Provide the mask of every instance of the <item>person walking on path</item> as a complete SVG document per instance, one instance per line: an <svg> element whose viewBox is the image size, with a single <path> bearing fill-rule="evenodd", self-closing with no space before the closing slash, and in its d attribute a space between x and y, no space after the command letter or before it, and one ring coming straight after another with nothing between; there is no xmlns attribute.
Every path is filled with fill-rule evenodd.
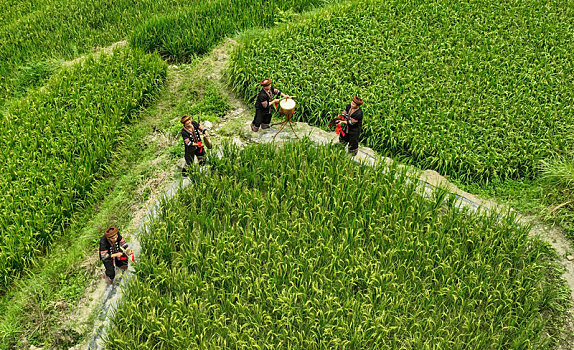
<svg viewBox="0 0 574 350"><path fill-rule="evenodd" d="M191 120L190 115L182 116L181 122L183 126L181 133L184 142L185 150L185 158L186 166L182 170L182 174L185 178L187 174L186 167L189 167L194 161L194 157L197 157L199 165L205 165L205 146L210 147L210 137L206 129L197 122ZM202 144L201 134L203 134L206 145Z"/></svg>
<svg viewBox="0 0 574 350"><path fill-rule="evenodd" d="M267 78L259 82L262 88L256 99L255 105L256 111L254 119L251 125L252 132L256 132L260 129L258 128L265 129L269 128L272 116L271 111L271 106L279 102L278 96L287 98L291 97L283 93L271 85L272 83L271 79Z"/></svg>
<svg viewBox="0 0 574 350"><path fill-rule="evenodd" d="M104 233L104 237L101 237L99 250L100 254L100 258L103 263L105 268L105 272L104 277L107 284L112 284L115 277L115 267L117 267L124 271L126 271L128 267L128 255L131 255L133 261L133 250L129 248L124 238L119 233L117 227L109 227Z"/></svg>
<svg viewBox="0 0 574 350"><path fill-rule="evenodd" d="M348 144L348 153L355 156L358 152L358 143L360 134L362 130L363 112L360 106L363 104L363 100L357 96L354 96L350 104L348 104L342 114L342 118L335 120L340 127L336 129L339 136L339 142L343 144Z"/></svg>

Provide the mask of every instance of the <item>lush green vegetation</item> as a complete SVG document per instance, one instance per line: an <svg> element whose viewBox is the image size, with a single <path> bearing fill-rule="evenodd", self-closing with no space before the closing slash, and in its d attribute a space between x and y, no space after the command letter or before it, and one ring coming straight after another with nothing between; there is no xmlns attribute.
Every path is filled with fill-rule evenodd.
<svg viewBox="0 0 574 350"><path fill-rule="evenodd" d="M112 223L120 228L123 233L133 233L132 222L135 208L141 208L150 197L161 193L161 188L169 183L172 175L179 176L180 170L173 167L178 159L183 157L179 118L187 113L214 121L226 109L225 97L220 94L223 90L216 81L205 79L207 72L197 75L198 70L205 66L205 61L201 60L168 71L165 86L155 103L146 109L132 122L121 127L122 141L114 150L114 155L107 165L106 176L96 180L87 195L82 208L74 213L70 220L70 225L61 237L54 237L51 250L44 256L35 258L32 268L28 269L26 276L17 280L8 293L0 298L0 349L26 349L28 344L47 349L71 347L90 334L93 328L90 317L78 317L77 305L81 308L91 301L90 290L84 295L86 286L102 283L101 264L94 252L103 231ZM167 147L178 152L177 159L165 155ZM163 183L156 180L164 178L167 173L168 177ZM102 301L98 300L93 303L97 305Z"/></svg>
<svg viewBox="0 0 574 350"><path fill-rule="evenodd" d="M71 59L88 52L96 47L106 46L129 37L132 44L150 51L158 51L166 57L188 62L191 56L205 53L225 36L247 27L273 25L275 21L283 20L295 11L296 13L327 0L293 0L267 1L210 0L204 1L158 0L99 0L95 1L67 0L30 1L0 0L0 43L0 101L18 94L30 86L34 86L35 80L45 77L50 72L40 69L52 64L56 60ZM23 81L20 76L35 72L35 79Z"/></svg>
<svg viewBox="0 0 574 350"><path fill-rule="evenodd" d="M553 159L542 162L542 177L548 181L550 185L557 189L571 194L574 193L574 157L570 157L567 159Z"/></svg>
<svg viewBox="0 0 574 350"><path fill-rule="evenodd" d="M179 86L183 98L168 97L161 129L130 130L129 121L154 97L166 77L166 65L152 51L171 61L187 62L209 51L224 37L251 28L286 23L271 31L252 31L235 54L228 75L234 88L252 99L262 77L271 76L283 90L300 96L298 114L318 125L324 125L357 93L366 99L365 142L376 149L449 174L468 185L476 179L482 191L499 191L500 180L526 179L518 186L503 184L508 192L519 191L531 182L554 189L545 199L558 212L572 207L572 163L566 155L574 150L572 4L564 1L461 2L356 0L300 17L298 13L332 1L322 0L95 1L63 0L31 1L0 0L0 170L0 230L7 233L0 238L0 293L29 265L36 265L24 279L17 281L0 301L0 349L26 346L26 341L37 346L71 346L83 336L59 322L72 311L55 305L78 302L94 270L81 264L108 222L128 223L134 196L145 198L154 190L146 187L140 194L132 193L159 162L169 173L171 161L182 156L182 145L167 147L169 157L154 159L162 151L151 147L147 135L160 132L166 141L180 129L179 116L187 112L200 119L216 120L230 107L219 94L223 86L208 79ZM554 344L567 295L546 245L527 239L526 229L517 227L508 219L468 216L443 203L443 193L430 200L421 199L394 169L389 174L351 164L337 150L303 145L276 151L267 146L241 151L225 149L224 159L211 159L211 178L201 172L194 173L194 187L167 203L144 243L144 255L130 290L114 321L110 347L188 348L193 347L395 348L444 347L501 348L548 347ZM63 69L61 62L125 38L134 46ZM103 199L102 213L82 231L79 227L99 211L95 203ZM109 161L121 143L129 144L111 166ZM39 259L57 234L60 245ZM542 159L546 176L532 180ZM91 199L91 205L78 219L76 209ZM359 203L354 206L339 194L347 193ZM117 183L104 177L128 173ZM61 330L74 335L66 341L58 337ZM154 160L136 166L145 153ZM560 217L572 227L572 213ZM567 160L553 163L550 155Z"/></svg>
<svg viewBox="0 0 574 350"><path fill-rule="evenodd" d="M201 3L196 6L184 9L153 18L135 30L129 41L134 45L149 51L157 51L164 57L173 61L187 61L192 56L204 54L214 47L224 37L248 28L273 26L276 22L285 21L292 17L294 13L301 12L317 5L327 2L329 0L287 0L277 1L255 0L214 0ZM270 41L261 45L269 45L273 41Z"/></svg>
<svg viewBox="0 0 574 350"><path fill-rule="evenodd" d="M489 198L501 203L505 202L524 215L538 218L551 226L556 226L564 231L565 235L574 242L574 163L571 158L556 158L543 161L540 168L540 176L532 180L508 180L503 182L495 181L488 184L458 184L467 191L485 198Z"/></svg>
<svg viewBox="0 0 574 350"><path fill-rule="evenodd" d="M114 318L107 346L111 349L140 348L417 348L542 348L552 345L568 294L550 262L548 245L527 238L527 229L515 226L512 219L468 215L453 208L452 202L440 191L431 199L424 199L417 194L415 184L405 184L405 174L396 170L359 166L344 156L344 151L333 147L315 147L306 142L289 144L277 150L272 144L239 150L224 148L222 159L210 158L210 173L197 169L190 177L192 184L173 200L166 202L142 242L142 254L136 273Z"/></svg>
<svg viewBox="0 0 574 350"><path fill-rule="evenodd" d="M558 223L565 231L567 235L574 241L574 158L570 156L571 157L550 159L542 163L542 172L541 181L544 193L542 197L548 208L542 211L548 221Z"/></svg>
<svg viewBox="0 0 574 350"><path fill-rule="evenodd" d="M22 83L34 83L34 80L23 82L20 78L23 72L38 69L38 65L48 65L53 61L62 59L67 60L89 52L96 47L107 46L117 41L125 40L134 28L154 16L172 12L182 8L195 6L198 1L164 0L99 0L93 1L71 0L24 1L10 0L0 0L0 43L0 106L2 100L19 93L29 86L39 86L34 84L24 85ZM40 70L36 76L41 77L45 75L45 70Z"/></svg>
<svg viewBox="0 0 574 350"><path fill-rule="evenodd" d="M317 125L325 125L345 107L355 93L364 97L365 122L364 135L366 144L381 152L404 157L424 168L431 168L465 182L478 181L483 183L497 179L534 177L540 161L548 157L574 153L574 39L574 7L571 2L561 1L410 1L360 0L314 12L300 21L248 36L233 56L233 64L228 73L232 85L249 99L255 96L258 81L269 75L282 90L299 96L299 115ZM275 45L260 45L277 40Z"/></svg>
<svg viewBox="0 0 574 350"><path fill-rule="evenodd" d="M153 98L163 83L167 66L159 57L128 49L120 49L109 55L102 55L98 58L89 57L79 64L59 71L51 77L43 88L32 91L25 97L9 105L1 116L0 135L0 164L3 175L0 179L0 231L9 233L0 238L0 268L3 272L0 285L5 286L32 260L33 256L47 247L53 236L59 234L67 219L80 204L100 170L105 169L106 162L113 153L113 148L121 138L120 127Z"/></svg>

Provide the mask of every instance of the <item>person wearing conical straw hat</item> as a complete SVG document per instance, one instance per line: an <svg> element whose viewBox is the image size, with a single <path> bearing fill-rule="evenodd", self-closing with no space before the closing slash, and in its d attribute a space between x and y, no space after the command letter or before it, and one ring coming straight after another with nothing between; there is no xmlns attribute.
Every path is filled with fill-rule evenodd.
<svg viewBox="0 0 574 350"><path fill-rule="evenodd" d="M343 119L341 120L337 120L337 122L341 127L342 131L339 135L339 141L343 144L348 144L348 153L355 156L358 152L358 141L362 129L363 113L361 106L363 104L363 100L357 96L354 96L350 104L348 104L342 113Z"/></svg>
<svg viewBox="0 0 574 350"><path fill-rule="evenodd" d="M206 129L197 122L191 120L190 116L186 115L181 118L181 122L183 126L181 133L184 142L185 150L185 158L186 166L182 170L182 176L187 176L187 172L186 167L189 167L194 161L194 157L197 157L199 165L205 165L205 151L204 146L202 143L200 134L203 134L205 143L207 147L210 147L209 135Z"/></svg>
<svg viewBox="0 0 574 350"><path fill-rule="evenodd" d="M272 86L272 81L268 78L261 80L260 84L262 88L256 99L255 105L256 111L254 119L251 125L252 132L256 132L260 129L258 128L265 129L269 128L272 116L271 111L271 106L279 102L278 96L290 98L290 96L283 93L279 90Z"/></svg>
<svg viewBox="0 0 574 350"><path fill-rule="evenodd" d="M115 267L117 267L124 271L126 271L128 267L128 255L131 255L133 261L133 250L129 248L124 238L119 233L118 229L115 227L109 227L104 233L104 237L101 237L99 247L100 259L103 263L105 268L104 278L107 284L112 284L115 277Z"/></svg>

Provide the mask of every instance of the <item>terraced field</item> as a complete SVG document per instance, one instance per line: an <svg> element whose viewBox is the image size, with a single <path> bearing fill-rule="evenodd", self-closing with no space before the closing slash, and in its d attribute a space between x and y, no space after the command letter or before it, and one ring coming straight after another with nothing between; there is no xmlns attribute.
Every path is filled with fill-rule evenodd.
<svg viewBox="0 0 574 350"><path fill-rule="evenodd" d="M105 162L112 155L114 146L120 138L121 127L143 106L149 103L160 88L165 78L167 65L157 57L125 49L110 55L102 55L98 59L90 58L79 64L62 70L51 77L43 89L34 90L24 98L13 101L2 115L2 123L0 127L0 163L3 175L0 179L0 230L11 233L0 237L0 267L4 272L0 280L0 287L4 287L34 260L34 256L46 249L54 236L59 234L76 207L80 206L96 176L105 168Z"/></svg>
<svg viewBox="0 0 574 350"><path fill-rule="evenodd" d="M304 120L325 127L357 93L365 100L364 143L378 151L451 176L464 182L535 178L541 160L574 153L574 76L573 5L563 1L470 1L399 1L359 0L333 6L312 13L302 20L248 36L232 58L234 62L227 73L232 85L249 100L254 96L262 77L271 76L283 90L299 96L300 111Z"/></svg>
<svg viewBox="0 0 574 350"><path fill-rule="evenodd" d="M241 151L227 147L221 159L210 159L211 169L207 172L196 169L190 176L192 184L175 199L165 203L142 242L142 257L136 273L114 318L107 345L110 349L139 348L430 348L504 348L543 347L551 345L565 300L564 287L551 263L548 247L541 242L528 240L526 229L516 226L511 219L470 216L453 208L452 203L442 207L444 192L427 201L416 193L414 184L406 185L404 172L359 166L345 157L342 149L314 146L304 142L288 144L277 150L274 145L254 146Z"/></svg>
<svg viewBox="0 0 574 350"><path fill-rule="evenodd" d="M54 246L70 229L80 208L97 214L99 204L88 202L96 182L112 175L109 162L120 156L127 169L139 166L139 154L146 154L148 167L163 164L161 179L146 179L151 171L132 172L155 186L143 188L137 200L145 201L162 180L179 178L178 160L183 148L170 143L182 112L215 122L228 111L232 89L250 106L262 79L269 76L280 89L298 97L296 117L324 128L356 94L364 98L365 122L361 143L401 162L435 170L463 185L500 196L499 189L534 193L521 201L541 203L546 213L560 212L561 228L572 227L572 155L574 151L574 6L569 1L449 1L325 0L91 1L66 0L30 1L0 0L0 231L0 319L0 349L69 346L80 343L89 331L60 327L61 317L67 320L89 282L99 278L92 243L115 217L103 218L76 237L80 252ZM476 348L559 348L572 301L550 245L528 237L529 228L516 225L513 217L475 215L455 208L447 193L437 191L433 198L422 198L403 170L367 167L350 161L339 147L313 145L307 140L297 144L248 146L243 151L221 142L204 169L191 169L192 186L165 203L143 238L133 277L107 335L108 348ZM200 58L228 37L235 46L223 79L200 66ZM151 135L130 129L151 104L158 119L146 125ZM137 180L125 180L124 186L104 185L99 190L117 194L137 188ZM148 137L158 141L149 153L125 146L128 139L145 148ZM144 203L109 200L125 206L122 216ZM244 128L230 139L252 133L243 120ZM74 339L61 340L66 331L74 331ZM249 109L232 96L243 112ZM75 255L89 255L85 264ZM48 259L61 253L56 264ZM93 55L99 46L109 48Z"/></svg>
<svg viewBox="0 0 574 350"><path fill-rule="evenodd" d="M113 152L120 129L138 109L150 103L163 84L167 65L159 60L156 52L171 60L188 60L209 50L226 35L246 28L271 24L285 11L302 11L322 2L318 0L282 1L277 3L218 0L199 2L162 1L158 2L100 1L87 3L79 1L19 2L4 0L0 4L5 11L0 27L0 104L3 110L1 169L7 176L0 180L0 228L14 234L0 239L0 265L6 272L0 280L0 287L4 287L50 245L51 238L63 229L74 208L80 206L90 188L90 184ZM106 45L130 35L130 46L110 59L87 60L79 67L63 70L58 60L73 58L99 45ZM150 52L150 56L145 56L140 48Z"/></svg>

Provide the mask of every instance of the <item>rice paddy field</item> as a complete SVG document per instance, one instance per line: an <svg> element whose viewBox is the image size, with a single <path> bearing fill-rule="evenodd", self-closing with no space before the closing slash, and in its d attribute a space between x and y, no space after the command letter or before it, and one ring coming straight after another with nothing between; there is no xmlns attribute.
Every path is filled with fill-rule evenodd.
<svg viewBox="0 0 574 350"><path fill-rule="evenodd" d="M33 257L48 248L53 237L61 232L74 207L78 207L89 192L90 184L96 176L102 176L106 161L111 155L121 129L138 109L150 103L163 85L167 64L159 59L157 53L166 59L184 61L206 52L228 35L242 29L271 24L285 11L302 11L322 2L309 0L277 2L214 0L205 2L157 1L104 1L88 2L67 0L38 2L4 0L0 2L3 16L0 29L0 104L3 123L0 127L2 143L1 167L5 176L0 181L0 229L14 233L0 240L0 266L6 272L0 279L0 292L26 267L33 261ZM63 68L62 61L90 52L94 47L110 45L116 41L130 38L129 45L112 58L90 59L75 68ZM208 23L206 19L216 15L218 19ZM266 13L263 17L253 14Z"/></svg>
<svg viewBox="0 0 574 350"><path fill-rule="evenodd" d="M433 198L425 199L416 192L417 181L407 182L405 173L394 169L359 166L346 157L342 148L313 146L310 142L288 144L277 150L274 145L255 146L240 151L232 147L226 148L221 159L210 159L210 172L196 170L190 177L192 184L174 199L166 202L142 241L142 254L136 274L115 314L107 345L111 349L138 348L170 349L207 348L411 349L440 348L448 349L543 348L554 345L557 317L565 305L564 288L551 261L551 254L546 244L528 239L527 229L516 225L511 218L500 219L496 216L477 216L455 209L451 200L439 190Z"/></svg>
<svg viewBox="0 0 574 350"><path fill-rule="evenodd" d="M262 78L271 77L276 87L298 97L296 118L324 128L357 94L364 99L365 120L361 143L383 154L424 169L433 169L458 183L483 189L514 181L530 187L543 173L553 183L556 209L571 211L564 226L571 226L572 167L560 161L574 155L574 4L561 0L462 1L324 0L91 1L65 0L30 1L0 0L0 223L0 291L0 311L8 310L20 277L35 273L35 259L46 255L90 196L93 183L104 177L127 128L164 92L170 64L195 62L229 36L237 41L225 73L225 83L251 106ZM422 197L412 176L397 168L367 167L351 161L340 146L316 146L306 140L281 146L253 145L240 150L222 142L219 157L209 157L207 170L190 169L191 186L165 202L141 241L142 253L107 336L107 348L178 349L197 348L376 349L514 349L559 347L571 301L554 252L547 243L529 237L529 228L516 225L514 215L477 214L454 208L454 199L440 189L430 197ZM22 330L43 327L41 321L31 325L0 330L0 349L19 348L26 340ZM229 108L210 75L201 91L192 93L227 112ZM121 41L127 44L96 54L90 52ZM38 336L35 345L57 347ZM30 300L55 301L35 294ZM201 115L201 105L186 101ZM57 280L67 283L64 273Z"/></svg>
<svg viewBox="0 0 574 350"><path fill-rule="evenodd" d="M28 87L48 77L59 61L72 59L89 52L94 48L108 46L115 42L128 39L131 45L160 53L167 59L185 61L192 56L205 53L227 35L233 35L236 31L259 25L273 25L275 21L280 21L284 12L292 13L305 10L325 2L325 0L287 0L273 2L257 0L241 1L232 0L182 1L177 0L141 1L121 0L117 1L105 0L90 1L68 0L29 1L1 0L0 5L0 43L0 100L25 93Z"/></svg>
<svg viewBox="0 0 574 350"><path fill-rule="evenodd" d="M574 152L574 6L568 1L396 1L362 0L342 3L314 12L301 20L248 36L234 54L228 76L233 86L249 100L255 95L260 77L272 76L279 88L299 97L299 112L303 120L325 127L331 118L338 115L356 93L365 100L364 143L382 153L402 158L424 169L430 168L464 182L487 183L494 180L534 178L541 160L551 157L570 155ZM268 46L260 42L274 42Z"/></svg>
<svg viewBox="0 0 574 350"><path fill-rule="evenodd" d="M0 161L3 175L0 180L0 231L12 233L0 237L0 268L3 272L0 282L0 286L5 286L33 261L34 257L48 247L53 237L59 234L74 209L80 205L95 178L105 167L105 162L112 155L114 146L120 139L121 126L143 106L149 103L164 81L167 66L159 57L124 49L111 55L103 55L96 59L92 57L77 65L62 70L52 76L43 88L32 91L24 98L13 101L2 114L2 124L0 128Z"/></svg>

